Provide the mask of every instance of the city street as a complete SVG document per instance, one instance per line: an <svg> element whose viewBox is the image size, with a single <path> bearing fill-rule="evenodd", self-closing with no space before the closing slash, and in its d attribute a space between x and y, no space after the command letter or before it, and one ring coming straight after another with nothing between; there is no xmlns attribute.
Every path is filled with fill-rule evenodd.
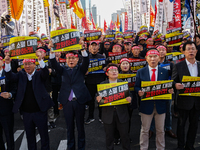
<svg viewBox="0 0 200 150"><path fill-rule="evenodd" d="M85 125L86 137L86 150L105 150L105 134L103 125L98 121L98 110L96 107L95 112L95 121L89 125ZM60 115L56 121L57 128L53 129L49 129L50 145L51 150L65 150L67 147L67 137L66 126L63 114L61 110ZM15 115L15 125L14 129L15 137L15 144L16 150L27 150L26 135L25 137L24 131L23 124L21 119L19 113ZM131 149L135 150L139 150L139 145L140 123L140 117L138 114L138 110L134 110L133 112L130 137L132 138ZM166 150L173 150L176 148L177 144L177 140L166 136ZM199 128L198 130L197 136L196 140L195 145L196 150L200 150L200 130ZM149 150L155 150L155 133L152 138L150 140L150 146ZM176 127L177 119L173 117L173 129L174 133L176 131ZM40 149L40 138L37 132L38 149ZM121 144L116 146L115 145L115 150L122 150ZM86 111L86 115L87 117L88 110ZM200 124L199 127L200 128Z"/></svg>

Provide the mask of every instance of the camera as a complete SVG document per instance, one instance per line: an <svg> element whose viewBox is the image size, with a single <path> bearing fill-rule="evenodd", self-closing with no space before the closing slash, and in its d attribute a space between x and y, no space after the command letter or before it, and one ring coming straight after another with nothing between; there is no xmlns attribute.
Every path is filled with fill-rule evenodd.
<svg viewBox="0 0 200 150"><path fill-rule="evenodd" d="M1 28L5 28L5 24L3 23L7 20L3 17L1 17Z"/></svg>

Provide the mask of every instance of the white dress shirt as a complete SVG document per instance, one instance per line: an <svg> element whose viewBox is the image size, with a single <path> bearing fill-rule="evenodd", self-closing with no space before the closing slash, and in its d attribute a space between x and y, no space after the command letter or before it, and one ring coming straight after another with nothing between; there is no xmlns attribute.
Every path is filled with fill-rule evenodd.
<svg viewBox="0 0 200 150"><path fill-rule="evenodd" d="M0 76L1 78L3 71L3 67L0 71Z"/></svg>
<svg viewBox="0 0 200 150"><path fill-rule="evenodd" d="M153 73L152 69L156 69L155 74L155 81L157 81L158 71L158 66L154 67L156 68L151 68L148 64L149 69L150 81Z"/></svg>
<svg viewBox="0 0 200 150"><path fill-rule="evenodd" d="M8 64L5 63L5 71L8 72L11 70L11 64L10 63ZM32 79L33 74L34 76L35 71L35 69L32 74L30 74L26 73L29 81L33 80ZM45 64L43 60L39 61L38 60L40 67L40 68L44 68L45 66Z"/></svg>
<svg viewBox="0 0 200 150"><path fill-rule="evenodd" d="M191 64L186 58L185 61L186 59L186 63L188 67L188 71L189 70L191 76L197 77L198 75L198 71L197 64L196 60L194 64Z"/></svg>

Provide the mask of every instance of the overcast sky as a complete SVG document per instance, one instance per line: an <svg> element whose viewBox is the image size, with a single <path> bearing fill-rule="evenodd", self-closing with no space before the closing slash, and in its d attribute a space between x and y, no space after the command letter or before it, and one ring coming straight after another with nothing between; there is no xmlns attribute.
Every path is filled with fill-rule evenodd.
<svg viewBox="0 0 200 150"><path fill-rule="evenodd" d="M124 8L123 1L125 0L91 0L91 5L92 7L94 3L97 7L97 14L101 16L101 27L103 27L104 19L106 20L108 26L110 24L111 18L111 14L116 12L117 10L121 10L121 8Z"/></svg>

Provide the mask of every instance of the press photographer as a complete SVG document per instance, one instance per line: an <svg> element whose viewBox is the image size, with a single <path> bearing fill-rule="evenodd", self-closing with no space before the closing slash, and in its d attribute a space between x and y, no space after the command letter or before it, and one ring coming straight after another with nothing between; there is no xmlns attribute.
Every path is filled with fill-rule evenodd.
<svg viewBox="0 0 200 150"><path fill-rule="evenodd" d="M6 15L4 19L4 17L1 17L1 28L5 28L5 35L13 35L14 34L15 24L12 20L11 22L11 18L10 15Z"/></svg>

